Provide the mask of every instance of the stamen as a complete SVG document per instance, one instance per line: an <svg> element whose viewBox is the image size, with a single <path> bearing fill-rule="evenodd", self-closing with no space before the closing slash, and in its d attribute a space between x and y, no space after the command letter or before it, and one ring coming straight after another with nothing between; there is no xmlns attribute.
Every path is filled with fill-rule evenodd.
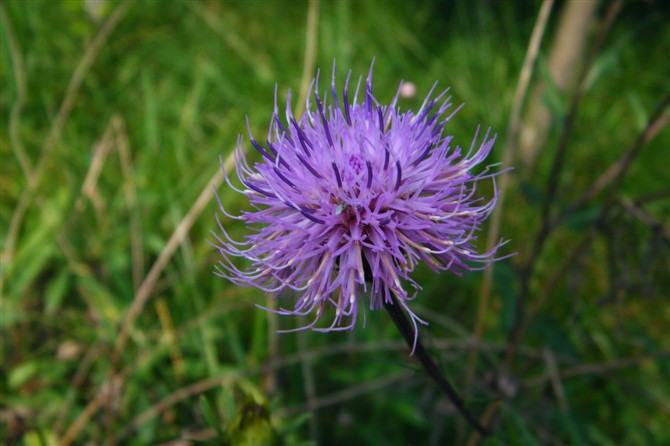
<svg viewBox="0 0 670 446"><path fill-rule="evenodd" d="M394 190L397 192L400 186L402 178L402 173L399 161L396 161L397 175L397 179Z"/></svg>
<svg viewBox="0 0 670 446"><path fill-rule="evenodd" d="M276 198L276 196L272 193L266 191L256 186L252 183L250 181L244 180L243 183L245 186L254 191L271 198Z"/></svg>
<svg viewBox="0 0 670 446"><path fill-rule="evenodd" d="M335 174L338 186L338 187L342 187L342 184L340 174L335 162L332 162L331 165Z"/></svg>
<svg viewBox="0 0 670 446"><path fill-rule="evenodd" d="M273 168L279 178L291 187L296 190L299 190L295 184L290 181L287 177L282 174L280 170L276 167Z"/></svg>
<svg viewBox="0 0 670 446"><path fill-rule="evenodd" d="M294 143L288 132L287 132L280 119L277 113L274 114L274 115L276 123L282 132L282 135L287 139L291 146L294 146Z"/></svg>
<svg viewBox="0 0 670 446"><path fill-rule="evenodd" d="M311 156L311 154L309 149L313 150L313 146L303 131L299 126L298 122L293 118L291 118L291 122L296 130L297 135L300 143L303 149L308 156Z"/></svg>
<svg viewBox="0 0 670 446"><path fill-rule="evenodd" d="M302 163L316 178L321 179L322 179L322 176L304 159L300 154L296 153L296 156Z"/></svg>
<svg viewBox="0 0 670 446"><path fill-rule="evenodd" d="M335 148L333 142L330 132L328 122L326 118L320 98L316 89L314 94L316 103L320 118L322 122L327 139L329 144L331 148Z"/></svg>
<svg viewBox="0 0 670 446"><path fill-rule="evenodd" d="M412 166L416 166L417 165L426 158L429 152L433 147L433 144L428 143L426 148L422 153L412 164Z"/></svg>
<svg viewBox="0 0 670 446"><path fill-rule="evenodd" d="M282 158L278 156L278 152L277 151L274 147L271 141L267 140L266 143L267 144L269 149L274 153L277 158L276 160L274 159L271 160L277 162L291 172L291 168L287 162Z"/></svg>
<svg viewBox="0 0 670 446"><path fill-rule="evenodd" d="M325 221L310 215L310 213L305 210L300 209L301 214L308 219L316 223L321 224L325 224Z"/></svg>
<svg viewBox="0 0 670 446"><path fill-rule="evenodd" d="M256 140L250 137L250 141L253 147L264 157L270 161L274 163L275 162L275 158L270 155L263 147L258 144Z"/></svg>
<svg viewBox="0 0 670 446"><path fill-rule="evenodd" d="M277 156L278 153L276 149L275 149L273 144L269 140L266 140L266 144L267 144L270 151L272 152L274 156Z"/></svg>
<svg viewBox="0 0 670 446"><path fill-rule="evenodd" d="M336 86L335 82L336 64L334 59L333 61L332 73L331 80L331 89L333 101L333 105L335 109L339 109L339 103L338 105Z"/></svg>
<svg viewBox="0 0 670 446"><path fill-rule="evenodd" d="M351 74L351 70L349 72L346 79L344 88L343 93L343 98L344 116L347 123L350 127L352 125L350 115L350 113L348 101L348 87Z"/></svg>
<svg viewBox="0 0 670 446"><path fill-rule="evenodd" d="M373 102L372 87L372 72L374 64L374 57L366 80L365 95L365 104L369 115L372 113Z"/></svg>
<svg viewBox="0 0 670 446"><path fill-rule="evenodd" d="M378 121L380 133L384 134L384 122L382 110L381 106L378 106L377 109L378 117Z"/></svg>
<svg viewBox="0 0 670 446"><path fill-rule="evenodd" d="M385 171L388 167L388 166L390 155L388 148L388 143L384 149L385 151L384 165L384 169Z"/></svg>

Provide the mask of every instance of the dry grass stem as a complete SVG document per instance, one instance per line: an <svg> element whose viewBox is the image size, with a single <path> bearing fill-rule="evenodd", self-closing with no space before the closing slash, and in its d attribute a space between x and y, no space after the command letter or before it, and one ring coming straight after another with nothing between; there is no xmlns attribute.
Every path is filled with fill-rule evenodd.
<svg viewBox="0 0 670 446"><path fill-rule="evenodd" d="M74 422L68 429L63 436L57 443L60 446L68 446L74 441L81 431L89 422L95 414L105 403L106 398L104 394L100 392L95 399L90 402Z"/></svg>
<svg viewBox="0 0 670 446"><path fill-rule="evenodd" d="M610 6L601 24L597 35L590 51L588 60L583 67L578 81L578 85L573 95L561 129L557 148L551 166L546 188L546 192L540 215L539 229L532 244L527 257L521 268L520 277L521 284L519 294L516 300L512 327L508 335L511 347L515 339L520 339L517 333L522 325L526 316L526 302L531 292L531 279L534 274L536 265L552 229L552 217L561 176L577 112L586 89L588 75L603 47L622 5L621 1L614 1Z"/></svg>
<svg viewBox="0 0 670 446"><path fill-rule="evenodd" d="M179 349L179 346L176 342L175 332L169 308L163 298L159 298L155 303L155 307L161 324L164 341L167 345L170 352L174 374L177 382L183 382L185 376L184 367L185 367L183 358Z"/></svg>
<svg viewBox="0 0 670 446"><path fill-rule="evenodd" d="M95 209L98 220L100 222L105 209L105 204L103 199L97 188L97 183L109 153L114 147L115 140L113 137L113 121L110 121L107 126L100 141L95 144L92 159L78 196L75 202L75 209L79 212L83 211L84 201L84 197L88 197Z"/></svg>
<svg viewBox="0 0 670 446"><path fill-rule="evenodd" d="M142 276L144 272L144 257L142 247L142 234L139 209L137 203L137 193L135 185L134 171L131 152L125 125L123 118L117 115L113 117L113 123L115 130L117 147L118 147L123 178L125 200L128 208L131 240L132 273L133 281L133 289L136 293L141 283Z"/></svg>
<svg viewBox="0 0 670 446"><path fill-rule="evenodd" d="M506 167L512 166L514 161L515 145L518 139L519 126L521 117L521 112L538 55L540 46L553 5L553 0L544 0L541 7L532 32L515 92L504 148L502 165ZM474 340L478 340L482 337L485 326L485 319L488 312L492 283L494 263L484 271L478 302L477 313L473 333ZM490 228L486 240L486 251L491 250L498 242L506 194L509 184L510 174L503 174L500 179L499 184L498 202L491 216ZM468 366L465 384L467 389L473 385L478 355L477 350L473 349L468 360Z"/></svg>
<svg viewBox="0 0 670 446"><path fill-rule="evenodd" d="M670 350L666 349L651 353L632 357L620 358L593 364L581 364L565 367L559 374L561 379L572 378L587 375L592 375L603 374L626 368L638 366L647 363L670 357ZM553 378L549 372L540 376L527 379L523 382L523 387L532 387L543 386Z"/></svg>
<svg viewBox="0 0 670 446"><path fill-rule="evenodd" d="M11 58L16 89L16 98L12 106L9 118L9 132L12 149L15 153L24 175L28 180L32 175L32 164L25 150L20 134L21 120L21 116L26 95L26 78L21 51L16 40L11 24L6 12L4 4L0 4L0 20L7 36L7 41Z"/></svg>
<svg viewBox="0 0 670 446"><path fill-rule="evenodd" d="M53 428L53 433L56 438L60 437L62 427L69 415L77 393L82 386L95 359L98 358L102 351L100 343L93 343L88 348L82 359L80 360L75 374L71 382L70 387L64 401Z"/></svg>
<svg viewBox="0 0 670 446"><path fill-rule="evenodd" d="M223 171L219 168L210 181L200 194L191 208L176 228L141 284L128 311L118 336L114 351L114 357L118 356L128 340L129 332L132 328L136 319L142 311L148 300L158 279L161 275L167 264L187 235L197 218L211 200L215 187L219 185L224 177ZM232 169L235 159L233 150L225 160L223 167L227 174Z"/></svg>
<svg viewBox="0 0 670 446"><path fill-rule="evenodd" d="M564 211L563 214L568 214L580 208L597 196L603 190L617 178L622 174L627 165L629 155L625 154L614 163L576 200L574 204ZM670 117L664 114L662 114L648 125L642 135L642 144L644 145L651 141L670 121Z"/></svg>
<svg viewBox="0 0 670 446"><path fill-rule="evenodd" d="M404 341L383 341L363 343L354 345L348 343L336 344L313 350L284 355L270 360L259 366L240 371L228 372L190 384L177 390L156 403L132 420L125 429L117 434L115 438L117 442L126 438L142 426L159 415L166 410L185 400L212 389L223 386L230 386L242 379L274 371L304 362L313 362L321 358L340 354L371 353L386 351L398 352L407 351L407 345ZM450 339L434 339L432 347L438 351L453 349L465 350L471 348L471 343L462 341ZM488 351L504 352L506 348L506 343L481 343L476 347ZM542 351L525 348L520 352L540 361L543 357ZM138 367L144 362L140 359L134 364L122 372L119 376L128 376L134 368ZM316 409L322 408L324 399L315 398L312 403ZM412 371L408 375L416 373Z"/></svg>
<svg viewBox="0 0 670 446"><path fill-rule="evenodd" d="M211 199L213 192L212 184L219 185L223 179L223 172L220 168L203 190L187 214L177 227L163 249L139 288L125 318L117 339L112 356L113 366L107 379L111 379L115 376L122 382L122 374L115 375L115 364L119 361L120 355L128 340L129 334L133 327L136 319L142 311L150 297L156 283L168 262L188 233L194 222ZM88 420L82 420L83 417L91 417L101 406L100 400L105 386L101 386L100 390L96 398L90 402L68 430L65 435L71 435L73 440ZM223 167L227 173L231 169L234 162L234 152L227 157Z"/></svg>
<svg viewBox="0 0 670 446"><path fill-rule="evenodd" d="M310 0L308 7L305 42L305 49L299 96L294 111L296 116L301 116L305 109L309 85L315 66L318 35L318 22L319 0ZM316 387L314 374L311 361L301 360L301 371L303 376L304 392L311 415L309 422L310 437L317 442L319 438L319 421L316 411ZM279 344L276 331L278 315L272 313L268 313L270 323L268 329L273 332L269 334L271 357L274 358L279 355ZM307 333L302 331L298 333L298 353L305 353L308 349ZM269 308L276 308L275 299L268 299ZM274 387L275 383L274 374L271 374Z"/></svg>
<svg viewBox="0 0 670 446"><path fill-rule="evenodd" d="M316 410L329 406L341 403L388 387L397 383L405 382L416 373L412 371L404 371L387 376L375 379L361 384L350 386L341 390L325 396L317 398L313 401L311 409L308 405L303 405L287 408L284 412L284 416L288 417L292 417L307 411Z"/></svg>
<svg viewBox="0 0 670 446"><path fill-rule="evenodd" d="M546 365L554 393L558 402L559 408L565 413L567 413L569 409L564 388L558 368L556 358L553 352L546 347L543 351Z"/></svg>
<svg viewBox="0 0 670 446"><path fill-rule="evenodd" d="M27 179L27 184L12 215L6 240L5 248L2 254L2 263L9 263L13 257L17 239L24 216L33 200L43 174L48 159L59 139L62 129L70 114L74 100L90 67L113 31L134 2L129 0L120 3L102 27L83 55L75 69L69 83L63 100L43 144L37 164L31 175Z"/></svg>
<svg viewBox="0 0 670 446"><path fill-rule="evenodd" d="M318 24L319 0L310 0L308 10L306 32L306 42L300 88L298 99L294 111L294 115L300 117L305 110L306 103L309 87L315 67L316 55L316 48L318 36Z"/></svg>
<svg viewBox="0 0 670 446"><path fill-rule="evenodd" d="M599 6L599 0L584 1L578 0L569 0L563 4L560 16L557 21L556 30L546 57L546 66L551 87L563 94L569 89L582 59L586 41L590 33L593 17ZM546 102L547 84L541 79L536 84L526 106L518 140L518 161L527 172L532 172L536 168L537 160L545 148L553 116L551 110Z"/></svg>
<svg viewBox="0 0 670 446"><path fill-rule="evenodd" d="M223 14L219 14L218 2L208 2L204 3L196 2L187 2L187 4L213 32L219 36L228 47L232 49L239 58L244 61L259 80L263 81L267 76L267 60L271 59L268 55L261 53L261 49L253 47L245 41L242 35L235 30L238 28L230 24L228 18Z"/></svg>
<svg viewBox="0 0 670 446"><path fill-rule="evenodd" d="M657 219L646 211L637 203L625 197L621 197L619 201L623 207L645 225L651 229L657 230L666 240L670 241L670 228L662 221ZM668 198L670 198L670 194L668 194Z"/></svg>

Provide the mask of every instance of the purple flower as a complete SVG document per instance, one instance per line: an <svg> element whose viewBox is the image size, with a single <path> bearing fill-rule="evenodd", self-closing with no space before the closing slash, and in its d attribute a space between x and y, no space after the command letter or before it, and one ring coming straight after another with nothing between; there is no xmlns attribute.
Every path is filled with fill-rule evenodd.
<svg viewBox="0 0 670 446"><path fill-rule="evenodd" d="M349 102L349 73L340 99L337 92L333 67L330 104L318 94L318 77L312 84L314 101L307 103L307 111L298 121L291 112L289 91L285 123L280 119L275 95L275 107L265 145L250 135L251 144L262 156L260 162L249 165L239 140L236 150L236 173L244 189L238 190L227 180L230 187L247 196L254 210L234 217L225 212L218 197L220 210L226 215L246 222L250 231L243 241L234 241L217 218L222 236L215 235L215 246L222 255L215 273L241 286L252 286L293 303L276 310L280 315L312 315L313 321L305 327L320 331L352 329L361 308L379 309L395 295L396 300L411 317L416 334L417 322L426 324L413 313L408 304L421 288L410 276L416 265L423 261L436 272L448 270L460 275L474 264L489 264L498 247L479 255L472 243L496 203L496 197L487 202L476 196L476 186L480 180L494 177L498 173L472 172L488 155L496 138L487 133L475 151L477 134L467 154L452 144L453 136L444 134L445 126L460 107L446 114L451 105L445 91L431 100L432 88L418 113L400 111L396 96L388 106L380 105L372 93L372 67L367 78L362 100L358 101L359 81L353 100ZM252 263L248 269L242 269L231 259L235 257L245 258Z"/></svg>

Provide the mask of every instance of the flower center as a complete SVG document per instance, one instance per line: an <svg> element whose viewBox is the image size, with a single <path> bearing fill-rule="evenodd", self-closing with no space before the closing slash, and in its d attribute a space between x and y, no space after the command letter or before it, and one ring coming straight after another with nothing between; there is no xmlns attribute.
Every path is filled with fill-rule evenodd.
<svg viewBox="0 0 670 446"><path fill-rule="evenodd" d="M349 154L349 166L350 172L353 172L353 175L358 176L366 167L364 158L359 154Z"/></svg>

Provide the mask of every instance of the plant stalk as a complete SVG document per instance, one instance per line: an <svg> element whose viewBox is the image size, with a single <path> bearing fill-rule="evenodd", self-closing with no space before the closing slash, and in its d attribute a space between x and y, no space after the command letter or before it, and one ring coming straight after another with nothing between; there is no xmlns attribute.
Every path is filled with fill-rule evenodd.
<svg viewBox="0 0 670 446"><path fill-rule="evenodd" d="M453 386L446 379L422 344L421 340L417 339L414 351L414 355L420 362L426 371L443 391L470 425L483 437L490 435L489 430L483 427L478 420L467 408L464 402L457 393ZM396 297L392 295L391 302L384 302L385 307L406 342L411 349L415 343L415 334L413 329L397 301Z"/></svg>

